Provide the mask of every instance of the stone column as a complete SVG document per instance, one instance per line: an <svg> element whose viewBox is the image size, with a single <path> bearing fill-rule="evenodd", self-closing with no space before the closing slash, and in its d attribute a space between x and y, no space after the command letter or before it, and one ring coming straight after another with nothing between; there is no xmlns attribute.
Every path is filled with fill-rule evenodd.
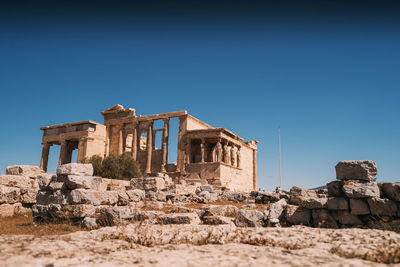
<svg viewBox="0 0 400 267"><path fill-rule="evenodd" d="M217 162L221 162L222 160L223 152L222 150L221 139L218 139L217 143L216 144L216 152Z"/></svg>
<svg viewBox="0 0 400 267"><path fill-rule="evenodd" d="M110 140L109 141L110 137L110 127L111 129L110 125L106 125L106 135L105 144L104 157L108 156L109 152Z"/></svg>
<svg viewBox="0 0 400 267"><path fill-rule="evenodd" d="M118 155L121 155L124 151L123 133L123 125L119 125L117 126L118 128Z"/></svg>
<svg viewBox="0 0 400 267"><path fill-rule="evenodd" d="M223 147L223 162L227 163L228 165L229 163L229 156L228 145L228 141L225 141Z"/></svg>
<svg viewBox="0 0 400 267"><path fill-rule="evenodd" d="M191 153L191 139L188 138L186 146L186 163L189 164L191 163L192 156Z"/></svg>
<svg viewBox="0 0 400 267"><path fill-rule="evenodd" d="M169 129L169 118L162 120L164 121L164 125L162 139L162 165L161 172L166 172L166 168L165 167L168 161L168 147Z"/></svg>
<svg viewBox="0 0 400 267"><path fill-rule="evenodd" d="M146 151L147 155L146 162L146 166L145 173L151 173L151 168L152 152L152 148L153 148L152 144L153 128L152 130L153 124L152 120L149 124L147 134Z"/></svg>
<svg viewBox="0 0 400 267"><path fill-rule="evenodd" d="M135 160L136 162L137 157L138 145L137 147L138 139L138 124L139 123L135 124L133 131L132 142L132 147L131 151L133 160Z"/></svg>
<svg viewBox="0 0 400 267"><path fill-rule="evenodd" d="M231 150L231 158L230 156L231 160L231 165L237 167L235 166L236 164L236 154L237 156L236 150L236 146L234 145L232 145Z"/></svg>
<svg viewBox="0 0 400 267"><path fill-rule="evenodd" d="M67 141L67 151L65 160L65 164L70 163L71 163L72 159L72 154L74 149L73 145L71 141Z"/></svg>
<svg viewBox="0 0 400 267"><path fill-rule="evenodd" d="M125 126L124 124L121 129L120 134L122 137L122 153L125 153L126 151L126 141L127 135L126 131Z"/></svg>
<svg viewBox="0 0 400 267"><path fill-rule="evenodd" d="M241 161L241 157L240 152L241 148L239 145L236 153L237 161L237 167L240 168Z"/></svg>
<svg viewBox="0 0 400 267"><path fill-rule="evenodd" d="M201 148L200 146L201 150L201 163L204 163L205 161L205 140L203 137L201 140Z"/></svg>
<svg viewBox="0 0 400 267"><path fill-rule="evenodd" d="M47 172L48 158L49 154L50 146L48 143L44 143L42 148L42 152L40 165L40 169L46 172Z"/></svg>
<svg viewBox="0 0 400 267"><path fill-rule="evenodd" d="M177 154L177 172L181 172L179 173L184 174L186 173L185 166L185 153L186 155L185 148L186 144L185 143L184 136L186 132L187 124L187 116L183 116L179 117L179 130L178 135Z"/></svg>
<svg viewBox="0 0 400 267"><path fill-rule="evenodd" d="M78 147L77 162L77 163L81 163L85 160L86 154L87 144L87 140L86 138L83 138L79 139Z"/></svg>
<svg viewBox="0 0 400 267"><path fill-rule="evenodd" d="M152 145L152 149L153 151L156 150L156 132L158 132L153 129L152 134L152 141L153 139Z"/></svg>
<svg viewBox="0 0 400 267"><path fill-rule="evenodd" d="M64 139L64 141L61 141L61 147L60 152L59 161L58 165L66 164L65 163L67 151L67 143Z"/></svg>
<svg viewBox="0 0 400 267"><path fill-rule="evenodd" d="M257 150L255 149L253 149L253 190L257 190Z"/></svg>

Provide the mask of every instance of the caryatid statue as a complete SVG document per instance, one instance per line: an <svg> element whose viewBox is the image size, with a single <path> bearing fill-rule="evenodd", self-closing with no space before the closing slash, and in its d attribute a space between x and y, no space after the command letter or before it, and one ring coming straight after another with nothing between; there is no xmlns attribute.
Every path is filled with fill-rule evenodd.
<svg viewBox="0 0 400 267"><path fill-rule="evenodd" d="M222 141L218 140L216 146L216 150L217 162L221 162L222 160L223 153L222 148L221 142Z"/></svg>
<svg viewBox="0 0 400 267"><path fill-rule="evenodd" d="M224 142L223 149L223 162L224 162L228 164L229 164L229 155L228 146L227 142Z"/></svg>
<svg viewBox="0 0 400 267"><path fill-rule="evenodd" d="M233 146L231 150L231 165L233 166L237 166L235 165L236 163L237 151L237 147L235 146Z"/></svg>
<svg viewBox="0 0 400 267"><path fill-rule="evenodd" d="M240 168L241 161L241 157L240 153L241 147L239 146L236 153L237 161L237 167Z"/></svg>

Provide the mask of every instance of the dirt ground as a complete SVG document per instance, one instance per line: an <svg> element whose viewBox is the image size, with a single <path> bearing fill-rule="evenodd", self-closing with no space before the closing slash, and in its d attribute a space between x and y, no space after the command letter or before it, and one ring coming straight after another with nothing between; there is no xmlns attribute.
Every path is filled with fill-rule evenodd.
<svg viewBox="0 0 400 267"><path fill-rule="evenodd" d="M33 218L31 212L23 215L17 215L12 217L0 218L0 234L30 235L37 236L55 235L59 235L66 234L78 231L84 231L81 227L70 224L63 223L63 224L33 224Z"/></svg>

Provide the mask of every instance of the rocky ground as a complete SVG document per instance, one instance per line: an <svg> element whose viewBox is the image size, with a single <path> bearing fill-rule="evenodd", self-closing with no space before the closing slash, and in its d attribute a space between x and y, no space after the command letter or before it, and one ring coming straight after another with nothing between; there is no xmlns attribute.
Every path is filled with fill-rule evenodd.
<svg viewBox="0 0 400 267"><path fill-rule="evenodd" d="M54 235L18 235L4 234L0 235L0 266L105 266L114 265L125 266L129 265L146 266L261 266L306 266L321 264L325 266L378 266L398 262L400 258L400 234L390 231L363 229L320 229L301 226L295 226L288 228L241 228L231 225L210 226L206 225L141 225L136 223L123 226L105 227L97 230L87 231L79 231L68 234Z"/></svg>

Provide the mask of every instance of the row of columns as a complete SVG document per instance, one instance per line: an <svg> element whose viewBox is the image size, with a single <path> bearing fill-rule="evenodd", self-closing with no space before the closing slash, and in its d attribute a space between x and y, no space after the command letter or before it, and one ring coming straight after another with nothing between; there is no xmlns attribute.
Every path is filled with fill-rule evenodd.
<svg viewBox="0 0 400 267"><path fill-rule="evenodd" d="M239 168L241 159L240 152L241 147L239 146L229 145L228 141L224 140L223 145L221 139L218 139L217 142L212 151L212 162L223 162L228 164ZM206 148L207 150L206 142L206 138L201 138L200 150L201 152L201 158L200 162L203 163L205 162ZM192 155L191 148L191 140L188 140L186 149L187 161L189 164L191 161L190 159Z"/></svg>
<svg viewBox="0 0 400 267"><path fill-rule="evenodd" d="M60 152L58 164L59 165L70 163L71 163L72 159L72 154L74 149L78 148L77 162L81 162L85 157L85 147L88 139L82 138L78 140L80 141L70 140L62 140L60 143ZM49 154L50 150L50 147L54 144L48 143L47 142L42 144L42 153L41 157L40 168L46 172L47 172ZM76 143L73 142L78 142L78 146L76 148Z"/></svg>
<svg viewBox="0 0 400 267"><path fill-rule="evenodd" d="M131 151L131 155L134 160L137 160L138 151L140 148L140 136L143 129L139 126L145 125L147 133L146 144L146 156L145 173L151 173L152 163L152 152L155 148L155 144L154 140L156 131L153 130L154 120L148 121L138 122L133 125ZM126 125L122 124L120 125L109 125L106 134L106 149L105 153L107 156L110 152L110 148L112 132L112 127L118 127L115 132L118 132L118 155L125 153L126 149L126 138L128 133ZM169 118L163 119L164 125L162 132L162 155L161 172L166 172L166 168L168 155L168 148L169 126Z"/></svg>

